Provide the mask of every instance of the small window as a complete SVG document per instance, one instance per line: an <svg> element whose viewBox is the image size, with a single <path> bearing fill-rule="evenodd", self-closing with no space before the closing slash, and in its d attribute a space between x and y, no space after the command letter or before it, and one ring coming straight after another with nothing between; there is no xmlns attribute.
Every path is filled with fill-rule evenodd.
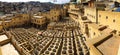
<svg viewBox="0 0 120 55"><path fill-rule="evenodd" d="M21 20L21 18L18 19Z"/></svg>
<svg viewBox="0 0 120 55"><path fill-rule="evenodd" d="M101 15L98 16L101 17Z"/></svg>
<svg viewBox="0 0 120 55"><path fill-rule="evenodd" d="M108 19L108 16L106 16L106 19Z"/></svg>
<svg viewBox="0 0 120 55"><path fill-rule="evenodd" d="M88 14L87 15L88 17Z"/></svg>
<svg viewBox="0 0 120 55"><path fill-rule="evenodd" d="M95 36L95 31L94 34Z"/></svg>
<svg viewBox="0 0 120 55"><path fill-rule="evenodd" d="M115 19L112 21L115 22Z"/></svg>
<svg viewBox="0 0 120 55"><path fill-rule="evenodd" d="M120 32L120 31L118 32L119 34Z"/></svg>
<svg viewBox="0 0 120 55"><path fill-rule="evenodd" d="M95 15L94 18L95 20Z"/></svg>

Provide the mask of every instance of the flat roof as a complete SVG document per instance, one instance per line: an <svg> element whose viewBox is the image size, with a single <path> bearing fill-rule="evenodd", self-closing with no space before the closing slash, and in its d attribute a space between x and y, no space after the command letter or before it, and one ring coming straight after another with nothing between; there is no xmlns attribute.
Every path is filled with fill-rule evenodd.
<svg viewBox="0 0 120 55"><path fill-rule="evenodd" d="M104 29L101 33L102 33L101 36L95 37L97 38L90 39L87 41L89 45L90 44L94 45L94 44L99 42L100 41L104 39L110 35L111 35L111 33L113 30L109 28Z"/></svg>
<svg viewBox="0 0 120 55"><path fill-rule="evenodd" d="M9 38L5 35L0 35L0 42L5 40Z"/></svg>
<svg viewBox="0 0 120 55"><path fill-rule="evenodd" d="M100 32L103 33L107 33L105 34L109 33L108 34L112 32L113 31L115 30L108 28L107 28L102 31Z"/></svg>
<svg viewBox="0 0 120 55"><path fill-rule="evenodd" d="M89 26L94 28L97 29L98 29L102 26L95 23L91 23L87 25L89 25Z"/></svg>
<svg viewBox="0 0 120 55"><path fill-rule="evenodd" d="M47 25L52 26L53 26L57 23L55 22L51 22L51 23Z"/></svg>
<svg viewBox="0 0 120 55"><path fill-rule="evenodd" d="M8 17L12 17L14 15L12 14L6 14L2 16L0 16L2 18Z"/></svg>
<svg viewBox="0 0 120 55"><path fill-rule="evenodd" d="M0 16L1 18L5 18L7 16L4 15L2 16Z"/></svg>
<svg viewBox="0 0 120 55"><path fill-rule="evenodd" d="M11 20L5 20L5 22L11 22Z"/></svg>
<svg viewBox="0 0 120 55"><path fill-rule="evenodd" d="M91 23L91 21L87 19L86 20L82 20L83 23Z"/></svg>
<svg viewBox="0 0 120 55"><path fill-rule="evenodd" d="M45 16L32 16L35 18L43 18Z"/></svg>
<svg viewBox="0 0 120 55"><path fill-rule="evenodd" d="M98 1L100 2L95 2L95 4L114 4L114 2L106 1Z"/></svg>
<svg viewBox="0 0 120 55"><path fill-rule="evenodd" d="M110 38L98 46L97 47L103 54L104 55L117 55L118 53L120 42L120 37L114 37L114 36Z"/></svg>
<svg viewBox="0 0 120 55"><path fill-rule="evenodd" d="M0 47L1 49L2 55L20 55L13 45L11 43L7 43L9 44L6 44Z"/></svg>
<svg viewBox="0 0 120 55"><path fill-rule="evenodd" d="M3 21L0 21L0 25L1 25Z"/></svg>
<svg viewBox="0 0 120 55"><path fill-rule="evenodd" d="M0 19L10 20L14 17L11 16L2 16Z"/></svg>
<svg viewBox="0 0 120 55"><path fill-rule="evenodd" d="M97 48L97 50L92 50L92 51L99 51L100 54L102 51L103 55L116 55L116 54L109 54L109 52L112 52L113 53L114 51L113 49L110 49L110 48L112 48L111 46L112 46L112 43L116 42L116 41L119 42L120 45L120 37L119 38L116 38L116 37L112 36L112 38L116 38L116 40L114 39L113 40L110 39L111 38L110 36L114 34L111 33L112 31L115 31L109 28L107 28L104 31L103 30L101 36L92 39L88 39L87 42L86 42L88 46L90 47L90 46L94 46L95 44L99 44L99 45L95 46L95 48ZM110 40L107 43L105 43L106 41L105 39ZM118 47L116 48L113 43L113 48L115 48L118 49ZM115 45L118 45L118 43L115 44ZM117 41L117 39L119 39L118 41ZM107 49L107 47L110 47ZM103 50L103 49L106 49L106 50ZM101 43L99 43L100 41ZM109 48L110 50L108 50ZM115 50L117 52L117 50ZM110 37L110 38L107 37ZM106 32L107 31L107 32ZM105 40L105 41L104 40ZM103 43L104 43L104 44ZM111 45L110 45L111 44ZM113 51L113 52L112 51Z"/></svg>

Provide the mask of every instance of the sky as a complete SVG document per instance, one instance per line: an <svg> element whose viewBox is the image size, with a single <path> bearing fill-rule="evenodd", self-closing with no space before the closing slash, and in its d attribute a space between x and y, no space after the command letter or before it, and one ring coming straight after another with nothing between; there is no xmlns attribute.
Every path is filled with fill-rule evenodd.
<svg viewBox="0 0 120 55"><path fill-rule="evenodd" d="M0 0L0 1L9 2L23 2L34 1L47 2L60 3L67 3L71 0Z"/></svg>

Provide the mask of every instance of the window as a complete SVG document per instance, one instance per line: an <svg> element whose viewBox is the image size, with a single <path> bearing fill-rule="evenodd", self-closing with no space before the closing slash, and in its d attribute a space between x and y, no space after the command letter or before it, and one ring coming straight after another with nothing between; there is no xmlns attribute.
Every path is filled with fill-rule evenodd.
<svg viewBox="0 0 120 55"><path fill-rule="evenodd" d="M95 36L95 31L94 34Z"/></svg>
<svg viewBox="0 0 120 55"><path fill-rule="evenodd" d="M119 34L120 37L120 31L118 32Z"/></svg>
<svg viewBox="0 0 120 55"><path fill-rule="evenodd" d="M108 19L108 16L106 16L106 19Z"/></svg>
<svg viewBox="0 0 120 55"><path fill-rule="evenodd" d="M101 17L101 15L98 16Z"/></svg>
<svg viewBox="0 0 120 55"><path fill-rule="evenodd" d="M115 22L115 19L112 21Z"/></svg>
<svg viewBox="0 0 120 55"><path fill-rule="evenodd" d="M21 18L18 19L21 20Z"/></svg>
<svg viewBox="0 0 120 55"><path fill-rule="evenodd" d="M95 15L94 18L95 20Z"/></svg>
<svg viewBox="0 0 120 55"><path fill-rule="evenodd" d="M120 31L118 32L119 34L120 32Z"/></svg>
<svg viewBox="0 0 120 55"><path fill-rule="evenodd" d="M120 37L120 34L119 35Z"/></svg>
<svg viewBox="0 0 120 55"><path fill-rule="evenodd" d="M87 15L88 17L88 14Z"/></svg>

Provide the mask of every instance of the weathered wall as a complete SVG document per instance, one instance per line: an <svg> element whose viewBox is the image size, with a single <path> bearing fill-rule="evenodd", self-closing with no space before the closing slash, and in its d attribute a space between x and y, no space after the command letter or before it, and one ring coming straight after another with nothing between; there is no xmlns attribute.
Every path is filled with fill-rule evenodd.
<svg viewBox="0 0 120 55"><path fill-rule="evenodd" d="M96 15L96 8L88 7L86 7L84 11L86 13L83 15L87 16L87 18L93 22L96 22L96 18L97 20Z"/></svg>
<svg viewBox="0 0 120 55"><path fill-rule="evenodd" d="M108 25L111 29L115 30L113 29L120 31L120 18L119 20L120 16L120 13L119 12L115 12L103 11L98 11L98 16L99 24Z"/></svg>

